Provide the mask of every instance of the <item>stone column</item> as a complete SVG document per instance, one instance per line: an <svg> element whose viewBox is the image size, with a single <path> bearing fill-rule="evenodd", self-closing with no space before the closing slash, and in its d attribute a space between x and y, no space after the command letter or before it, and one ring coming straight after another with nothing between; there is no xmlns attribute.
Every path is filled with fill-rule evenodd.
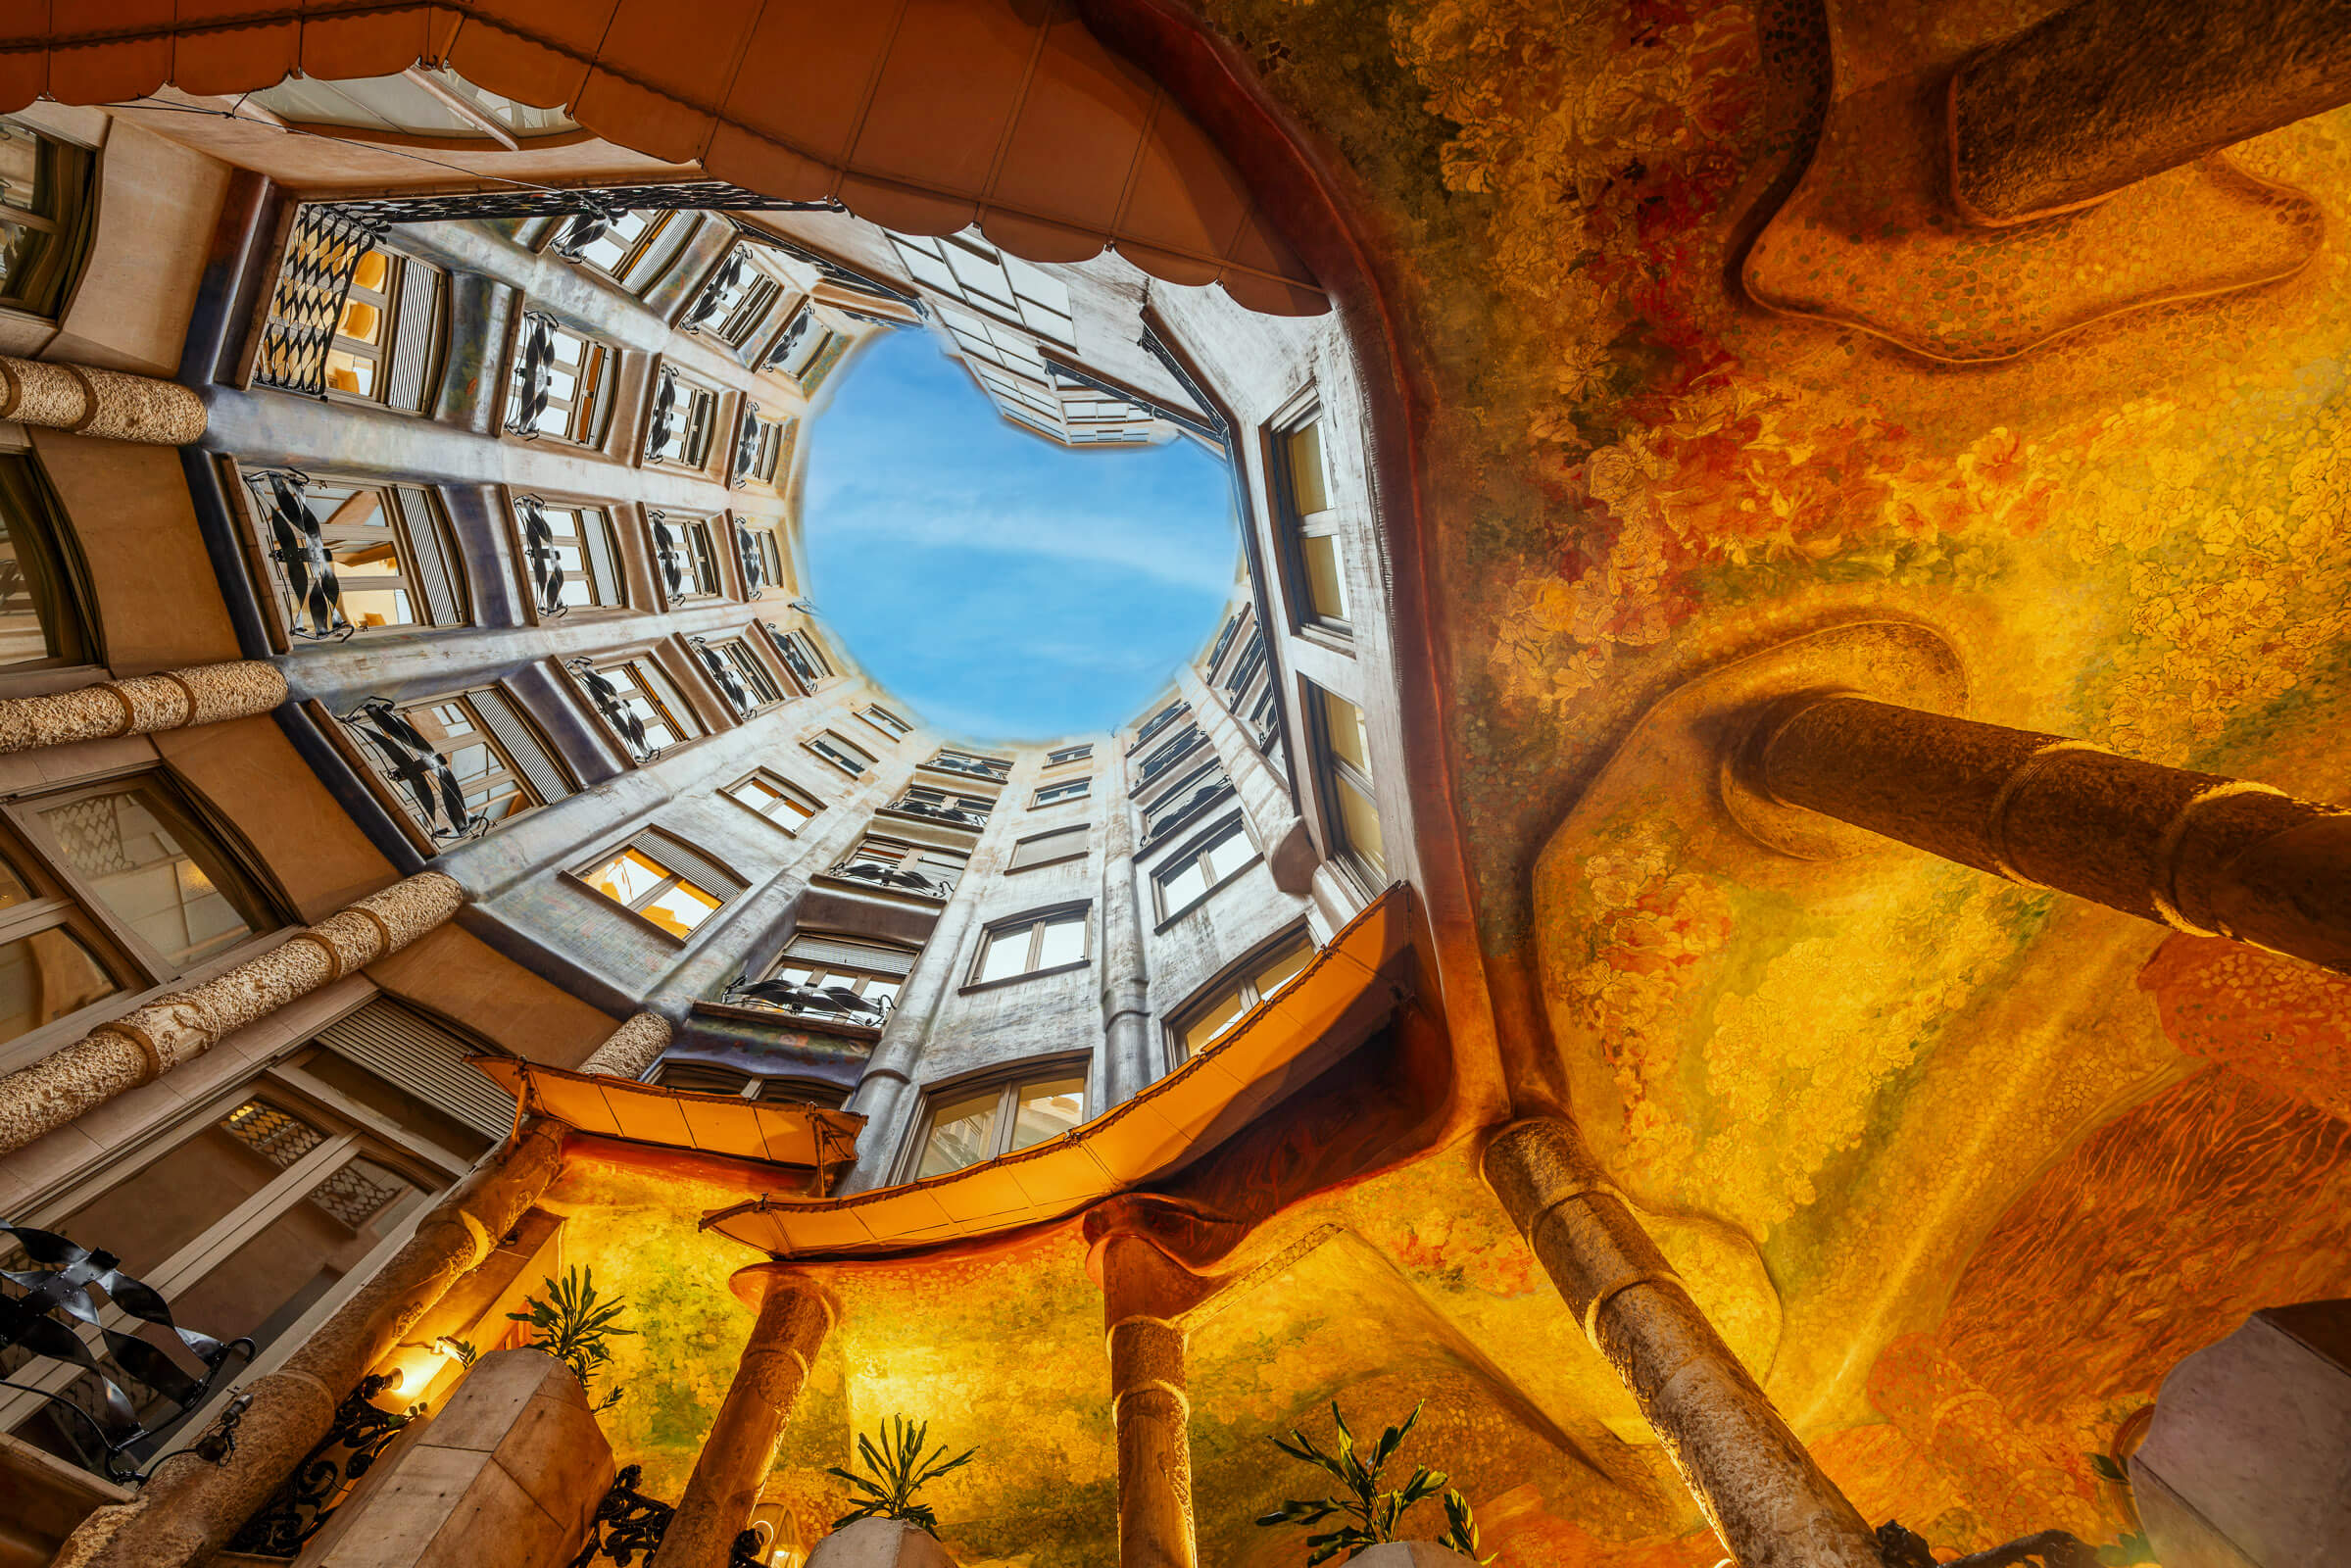
<svg viewBox="0 0 2351 1568"><path fill-rule="evenodd" d="M2200 0L2081 0L1972 55L1959 69L1948 90L1953 199L1963 215L1981 223L2011 224L2092 203L2126 186L2211 152L2351 101L2351 30L2336 0L2237 0L2223 6Z"/></svg>
<svg viewBox="0 0 2351 1568"><path fill-rule="evenodd" d="M2065 892L2195 935L2229 937L2351 973L2351 811L2296 800L2269 786L2129 760L2083 742L1993 726L1838 693L1786 699L1764 714L1734 761L1733 782L1780 806L1804 808L2011 880Z"/></svg>
<svg viewBox="0 0 2351 1568"><path fill-rule="evenodd" d="M175 383L127 372L0 356L0 418L105 438L165 445L186 445L200 440L207 426L206 409L196 393Z"/></svg>
<svg viewBox="0 0 2351 1568"><path fill-rule="evenodd" d="M0 1080L0 1154L8 1153L204 1053L231 1032L411 943L446 922L464 902L463 891L447 876L427 870L367 897L271 950L187 991L168 994Z"/></svg>
<svg viewBox="0 0 2351 1568"><path fill-rule="evenodd" d="M1588 1340L1622 1379L1739 1568L1884 1568L1873 1533L1852 1505L1825 1476L1685 1290L1659 1250L1566 1121L1533 1118L1506 1127L1485 1152L1484 1175L1554 1282Z"/></svg>
<svg viewBox="0 0 2351 1568"><path fill-rule="evenodd" d="M1152 1038L1143 918L1135 860L1136 833L1124 760L1114 758L1105 762L1102 897L1101 1004L1104 1033L1103 1082L1107 1103L1118 1104L1130 1099L1157 1078L1162 1057Z"/></svg>
<svg viewBox="0 0 2351 1568"><path fill-rule="evenodd" d="M286 699L288 684L275 666L266 662L241 661L95 683L85 687L34 697L0 700L0 753L12 753L87 740L174 729L266 712Z"/></svg>
<svg viewBox="0 0 2351 1568"><path fill-rule="evenodd" d="M1197 1568L1186 1387L1186 1332L1179 1319L1192 1294L1180 1287L1190 1277L1145 1236L1117 1228L1098 1241L1119 1466L1119 1561L1122 1568Z"/></svg>
<svg viewBox="0 0 2351 1568"><path fill-rule="evenodd" d="M837 1318L837 1305L829 1292L806 1276L772 1263L749 1266L731 1277L735 1291L758 1314L736 1373L704 1445L676 1511L653 1558L652 1568L724 1568L732 1543L746 1528L778 1448L784 1425L806 1382L811 1360Z"/></svg>
<svg viewBox="0 0 2351 1568"><path fill-rule="evenodd" d="M1261 753L1244 723L1227 708L1220 693L1209 688L1191 665L1183 664L1176 671L1176 685L1232 780L1243 805L1245 821L1279 889L1298 896L1307 893L1318 861L1311 838L1286 781Z"/></svg>
<svg viewBox="0 0 2351 1568"><path fill-rule="evenodd" d="M235 1421L233 1449L220 1465L184 1450L164 1460L136 1500L92 1514L66 1543L51 1568L179 1568L208 1561L331 1430L334 1408L370 1369L393 1352L413 1325L465 1273L481 1263L561 1172L563 1126L541 1119L525 1123L514 1140L483 1157L466 1178L425 1212L409 1241L275 1372L255 1379L240 1392L247 1402Z"/></svg>
<svg viewBox="0 0 2351 1568"><path fill-rule="evenodd" d="M670 1043L673 1033L669 1020L655 1012L643 1011L629 1017L574 1070L580 1073L637 1079L656 1061Z"/></svg>

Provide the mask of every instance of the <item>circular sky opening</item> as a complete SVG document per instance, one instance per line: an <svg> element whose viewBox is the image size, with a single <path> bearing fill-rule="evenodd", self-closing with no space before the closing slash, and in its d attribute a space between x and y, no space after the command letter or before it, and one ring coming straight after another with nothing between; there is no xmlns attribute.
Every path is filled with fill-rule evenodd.
<svg viewBox="0 0 2351 1568"><path fill-rule="evenodd" d="M1129 720L1212 632L1238 577L1238 538L1225 465L1189 439L1154 447L1071 449L1013 427L926 331L905 330L882 337L855 359L812 425L803 524L811 598L825 626L869 674L931 724L978 742L1024 742L1111 729Z"/></svg>

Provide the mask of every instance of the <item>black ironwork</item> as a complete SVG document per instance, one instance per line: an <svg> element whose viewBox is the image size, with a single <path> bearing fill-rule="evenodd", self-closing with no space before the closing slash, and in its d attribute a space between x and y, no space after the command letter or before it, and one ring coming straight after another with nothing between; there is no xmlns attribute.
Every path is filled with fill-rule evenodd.
<svg viewBox="0 0 2351 1568"><path fill-rule="evenodd" d="M570 218L549 248L551 253L572 263L583 261L585 250L608 232L616 214L609 216L596 212L584 212Z"/></svg>
<svg viewBox="0 0 2351 1568"><path fill-rule="evenodd" d="M365 213L323 204L306 204L297 209L258 350L252 376L252 384L325 398L327 363L358 267L384 231L385 222Z"/></svg>
<svg viewBox="0 0 2351 1568"><path fill-rule="evenodd" d="M826 874L833 877L862 881L886 888L902 889L929 898L943 900L952 895L953 883L948 879L936 878L900 866L853 857L830 867Z"/></svg>
<svg viewBox="0 0 2351 1568"><path fill-rule="evenodd" d="M726 211L841 211L840 204L831 200L794 201L770 197L723 182L708 180L593 187L517 186L510 189L411 196L393 196L317 205L354 220L392 224L580 215L589 215L610 222L635 210ZM595 235L577 241L583 248Z"/></svg>
<svg viewBox="0 0 2351 1568"><path fill-rule="evenodd" d="M1226 692L1237 699L1265 667L1267 660L1266 642L1261 629L1253 629L1249 639L1224 683Z"/></svg>
<svg viewBox="0 0 2351 1568"><path fill-rule="evenodd" d="M739 246L730 252L700 292L679 323L679 329L688 332L698 332L714 318L725 306L728 295L742 283L746 266L745 254Z"/></svg>
<svg viewBox="0 0 2351 1568"><path fill-rule="evenodd" d="M1891 1519L1878 1528L1875 1538L1887 1568L2096 1568L2100 1560L2097 1549L2063 1530L2043 1531L1992 1548L1937 1563L1927 1541Z"/></svg>
<svg viewBox="0 0 2351 1568"><path fill-rule="evenodd" d="M523 538L524 554L542 615L559 617L566 613L569 607L562 599L566 577L545 512L543 499L528 493L515 499Z"/></svg>
<svg viewBox="0 0 2351 1568"><path fill-rule="evenodd" d="M682 432L676 428L674 421L678 391L677 377L674 368L664 367L659 376L646 442L645 455L650 459L664 457Z"/></svg>
<svg viewBox="0 0 2351 1568"><path fill-rule="evenodd" d="M970 757L959 753L943 751L926 761L924 765L940 769L988 779L1001 784L1008 777L1009 764L1003 761Z"/></svg>
<svg viewBox="0 0 2351 1568"><path fill-rule="evenodd" d="M783 367L808 332L817 325L813 309L805 305L791 319L785 330L771 347L759 366L762 372Z"/></svg>
<svg viewBox="0 0 2351 1568"><path fill-rule="evenodd" d="M663 750L651 744L642 720L624 703L617 687L594 667L592 660L586 655L569 661L567 666L580 682L597 710L621 738L638 763L646 764L658 760Z"/></svg>
<svg viewBox="0 0 2351 1568"><path fill-rule="evenodd" d="M31 1268L0 1268L0 1349L19 1348L34 1361L48 1360L78 1368L81 1373L60 1393L0 1378L0 1385L35 1393L74 1418L66 1435L79 1447L85 1432L94 1445L83 1448L114 1481L131 1480L138 1472L135 1452L202 1404L235 1354L250 1360L256 1347L249 1338L223 1342L176 1324L163 1295L120 1269L120 1259L105 1250L86 1249L51 1231L0 1222L0 1234L21 1249ZM105 1325L92 1289L122 1314L171 1335L201 1369L192 1371L151 1341ZM169 1405L170 1414L151 1428L123 1384L144 1388ZM94 1329L103 1350L95 1351L78 1329Z"/></svg>
<svg viewBox="0 0 2351 1568"><path fill-rule="evenodd" d="M647 509L646 514L654 536L656 561L661 572L668 597L673 603L683 595L690 572L682 538L668 524L665 513L658 509Z"/></svg>
<svg viewBox="0 0 2351 1568"><path fill-rule="evenodd" d="M489 816L469 808L463 787L449 762L386 697L370 697L341 718L369 742L382 760L386 776L408 794L417 822L435 842L455 842L487 830Z"/></svg>
<svg viewBox="0 0 2351 1568"><path fill-rule="evenodd" d="M726 1568L763 1568L765 1561L763 1554L765 1542L758 1529L748 1529L738 1534L730 1547Z"/></svg>
<svg viewBox="0 0 2351 1568"><path fill-rule="evenodd" d="M746 600L753 601L760 600L767 585L764 561L758 547L758 542L750 528L738 525L736 532L737 551L742 568Z"/></svg>
<svg viewBox="0 0 2351 1568"><path fill-rule="evenodd" d="M1210 805L1235 791L1231 781L1221 773L1207 780L1179 802L1162 803L1151 812L1145 838L1146 847L1154 845L1193 819Z"/></svg>
<svg viewBox="0 0 2351 1568"><path fill-rule="evenodd" d="M811 689L819 683L822 673L795 637L777 629L772 622L761 620L760 624L783 662L805 689Z"/></svg>
<svg viewBox="0 0 2351 1568"><path fill-rule="evenodd" d="M988 813L927 801L916 797L908 796L892 804L890 810L922 816L955 826L976 829L985 825L988 819Z"/></svg>
<svg viewBox="0 0 2351 1568"><path fill-rule="evenodd" d="M589 1568L598 1558L607 1558L626 1568L641 1555L650 1558L663 1537L675 1512L675 1506L644 1495L637 1490L642 1478L642 1465L632 1463L621 1468L596 1508L586 1543L567 1568Z"/></svg>
<svg viewBox="0 0 2351 1568"><path fill-rule="evenodd" d="M328 1521L349 1493L411 1421L425 1411L421 1403L397 1412L381 1409L371 1401L395 1384L396 1375L368 1375L337 1405L330 1429L272 1494L230 1539L226 1551L292 1560Z"/></svg>
<svg viewBox="0 0 2351 1568"><path fill-rule="evenodd" d="M1148 720L1137 733L1129 749L1129 755L1149 742L1177 719L1191 711L1190 705L1180 701L1161 710Z"/></svg>
<svg viewBox="0 0 2351 1568"><path fill-rule="evenodd" d="M557 323L543 313L527 312L523 318L520 352L517 357L517 386L514 417L509 421L509 429L528 439L535 438L549 403L554 360L553 336Z"/></svg>
<svg viewBox="0 0 2351 1568"><path fill-rule="evenodd" d="M739 718L748 717L756 706L756 701L731 663L703 637L693 637L691 643L702 662Z"/></svg>
<svg viewBox="0 0 2351 1568"><path fill-rule="evenodd" d="M806 986L779 977L755 982L740 974L723 992L720 1001L729 1004L751 1002L793 1012L834 1016L880 1026L889 1016L891 998L867 999L845 985Z"/></svg>
<svg viewBox="0 0 2351 1568"><path fill-rule="evenodd" d="M751 469L759 455L760 418L759 409L746 398L739 424L732 468L731 487L739 489L747 486L751 476Z"/></svg>
<svg viewBox="0 0 2351 1568"><path fill-rule="evenodd" d="M842 288L899 302L927 316L927 309L917 295L871 277L819 253L764 229L737 221L735 225L744 237L771 248L813 269L824 278Z"/></svg>
<svg viewBox="0 0 2351 1568"><path fill-rule="evenodd" d="M1185 757L1201 739L1200 731L1196 726L1178 737L1144 760L1139 773L1139 782L1148 783L1164 773Z"/></svg>
<svg viewBox="0 0 2351 1568"><path fill-rule="evenodd" d="M332 554L324 542L320 522L311 511L304 495L311 478L298 469L248 471L247 480L266 521L272 542L268 555L279 564L293 605L289 620L292 635L308 640L341 640L353 636L358 628L342 613L339 582Z"/></svg>

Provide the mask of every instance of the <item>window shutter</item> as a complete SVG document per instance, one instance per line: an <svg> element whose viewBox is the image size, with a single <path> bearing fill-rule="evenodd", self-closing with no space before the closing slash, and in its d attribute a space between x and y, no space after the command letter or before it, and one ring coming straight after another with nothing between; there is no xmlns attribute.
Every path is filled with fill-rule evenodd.
<svg viewBox="0 0 2351 1568"><path fill-rule="evenodd" d="M617 606L623 603L609 515L582 512L581 516L582 545L598 604L602 606Z"/></svg>
<svg viewBox="0 0 2351 1568"><path fill-rule="evenodd" d="M503 690L494 688L470 694L470 702L495 740L505 750L518 771L543 804L559 800L573 793L566 774L517 710L512 699Z"/></svg>
<svg viewBox="0 0 2351 1568"><path fill-rule="evenodd" d="M416 585L427 622L438 627L465 624L465 618L449 556L431 499L423 489L397 485L392 492L407 535Z"/></svg>
<svg viewBox="0 0 2351 1568"><path fill-rule="evenodd" d="M441 291L444 281L437 270L412 260L403 260L387 400L393 407L423 413L429 400L427 376L438 347Z"/></svg>
<svg viewBox="0 0 2351 1568"><path fill-rule="evenodd" d="M635 842L637 847L683 878L723 901L738 897L748 886L743 880L684 842L664 832L657 831L640 836Z"/></svg>
<svg viewBox="0 0 2351 1568"><path fill-rule="evenodd" d="M1070 856L1083 850L1088 830L1080 826L1042 835L1017 842L1006 870L1014 870Z"/></svg>
<svg viewBox="0 0 2351 1568"><path fill-rule="evenodd" d="M784 952L782 960L825 967L841 966L903 977L911 971L915 954L901 949L869 945L812 934L794 935Z"/></svg>
<svg viewBox="0 0 2351 1568"><path fill-rule="evenodd" d="M466 1062L471 1052L462 1038L427 1018L390 1001L378 999L318 1032L317 1043L488 1137L501 1139L514 1128L516 1102Z"/></svg>

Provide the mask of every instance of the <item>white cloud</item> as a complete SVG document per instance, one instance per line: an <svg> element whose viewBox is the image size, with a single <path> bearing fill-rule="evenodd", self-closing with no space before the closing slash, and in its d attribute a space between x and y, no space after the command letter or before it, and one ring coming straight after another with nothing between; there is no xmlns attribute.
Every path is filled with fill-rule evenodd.
<svg viewBox="0 0 2351 1568"><path fill-rule="evenodd" d="M854 485L808 504L827 532L879 546L968 550L1116 567L1172 584L1224 596L1232 587L1239 567L1238 547L1230 529L1171 528L1145 515L1109 514L1080 516L1067 510L974 504L968 494L921 493L925 486L879 488Z"/></svg>

